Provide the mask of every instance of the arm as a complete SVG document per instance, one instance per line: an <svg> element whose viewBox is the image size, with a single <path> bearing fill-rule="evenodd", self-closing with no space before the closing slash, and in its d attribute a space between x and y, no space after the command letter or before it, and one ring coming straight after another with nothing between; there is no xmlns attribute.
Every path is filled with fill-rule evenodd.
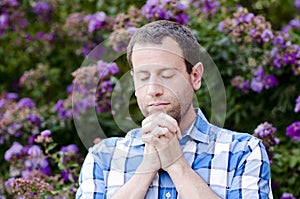
<svg viewBox="0 0 300 199"><path fill-rule="evenodd" d="M145 146L143 160L141 164L138 168L134 175L130 178L130 180L123 185L116 193L112 198L113 199L121 199L125 197L131 199L141 199L145 198L145 196L149 188L149 187L153 180L157 172L160 167L160 165L157 153L153 146L151 146L147 144Z"/></svg>
<svg viewBox="0 0 300 199"><path fill-rule="evenodd" d="M270 184L270 167L268 157L265 148L261 142L253 138L249 142L249 144L242 160L238 166L237 170L235 172L230 190L228 190L228 194L229 198L261 198L265 199L269 198L273 198L271 189Z"/></svg>
<svg viewBox="0 0 300 199"><path fill-rule="evenodd" d="M212 199L219 198L209 187L203 179L187 164L183 156L180 159L170 166L166 168L165 169L165 170L170 176L179 194L180 198L185 199L191 198L198 199L203 198Z"/></svg>
<svg viewBox="0 0 300 199"><path fill-rule="evenodd" d="M178 141L182 136L178 136L179 132L181 134L178 126L176 120L165 114L162 120L162 114L155 119L150 118L151 124L151 128L150 132L144 138L145 142L150 144L154 146L158 152L162 168L169 174L181 199L187 199L191 198L196 199L207 198L210 199L219 198L210 188L202 178L189 166L184 158L180 145ZM147 124L147 117L145 122Z"/></svg>
<svg viewBox="0 0 300 199"><path fill-rule="evenodd" d="M104 194L105 186L103 180L103 175L100 166L95 159L93 154L89 152L82 166L79 178L79 187L76 193L76 199L84 198L87 199L93 199L95 195L99 196L96 198L104 198Z"/></svg>

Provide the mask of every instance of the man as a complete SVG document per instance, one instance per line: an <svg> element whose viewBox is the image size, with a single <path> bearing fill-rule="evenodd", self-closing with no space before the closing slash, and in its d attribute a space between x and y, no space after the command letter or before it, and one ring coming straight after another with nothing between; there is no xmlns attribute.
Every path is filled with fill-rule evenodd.
<svg viewBox="0 0 300 199"><path fill-rule="evenodd" d="M146 198L150 199L159 198L179 198L183 199L212 198L272 198L272 193L270 187L270 173L269 162L265 148L258 139L248 134L237 133L214 126L206 120L200 109L193 107L193 91L200 89L203 69L200 59L199 45L189 29L176 23L168 21L157 21L146 25L138 30L133 36L128 46L127 55L128 61L131 66L135 89L135 93L139 107L145 118L142 122L142 128L132 130L123 138L108 138L92 148L87 156L83 165L79 180L80 186L77 192L77 198Z"/></svg>

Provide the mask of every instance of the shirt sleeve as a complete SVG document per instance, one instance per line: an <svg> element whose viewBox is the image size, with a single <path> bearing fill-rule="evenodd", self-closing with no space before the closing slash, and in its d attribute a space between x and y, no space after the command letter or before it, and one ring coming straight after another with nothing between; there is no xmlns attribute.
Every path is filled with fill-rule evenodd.
<svg viewBox="0 0 300 199"><path fill-rule="evenodd" d="M257 199L255 198L264 199L272 198L272 192L270 186L270 165L267 153L263 144L255 138L254 138L249 141L249 144L244 152L240 162L235 172L231 186L229 190L227 190L227 194L226 198L233 198L237 199L241 198L246 199L246 198Z"/></svg>
<svg viewBox="0 0 300 199"><path fill-rule="evenodd" d="M105 187L103 175L100 162L96 159L95 155L91 152L89 152L86 157L84 162L82 166L79 178L79 187L76 194L76 199L99 199L106 198L105 195Z"/></svg>

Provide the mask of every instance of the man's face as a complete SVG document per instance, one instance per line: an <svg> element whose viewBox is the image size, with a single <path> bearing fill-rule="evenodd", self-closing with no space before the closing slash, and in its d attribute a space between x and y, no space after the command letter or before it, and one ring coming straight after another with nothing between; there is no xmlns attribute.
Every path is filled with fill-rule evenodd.
<svg viewBox="0 0 300 199"><path fill-rule="evenodd" d="M186 65L180 47L172 38L165 37L161 45L151 44L135 44L133 50L132 56L133 72L133 76L135 88L135 93L139 107L144 116L146 117L151 114L157 112L165 112L174 118L179 122L189 110L193 108L192 104L194 88L192 82L191 76L186 71Z"/></svg>

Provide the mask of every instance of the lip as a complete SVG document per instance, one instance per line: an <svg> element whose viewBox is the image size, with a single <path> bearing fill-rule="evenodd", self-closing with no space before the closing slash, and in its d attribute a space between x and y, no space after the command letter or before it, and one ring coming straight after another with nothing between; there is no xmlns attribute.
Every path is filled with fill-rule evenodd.
<svg viewBox="0 0 300 199"><path fill-rule="evenodd" d="M149 103L148 106L153 107L165 106L171 104L167 102L151 102L153 103Z"/></svg>

